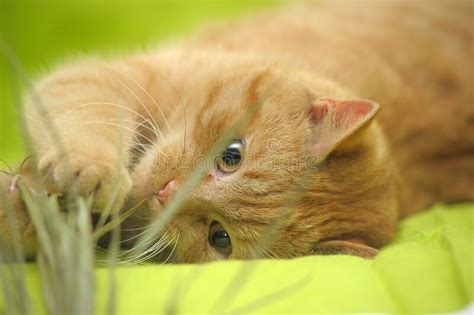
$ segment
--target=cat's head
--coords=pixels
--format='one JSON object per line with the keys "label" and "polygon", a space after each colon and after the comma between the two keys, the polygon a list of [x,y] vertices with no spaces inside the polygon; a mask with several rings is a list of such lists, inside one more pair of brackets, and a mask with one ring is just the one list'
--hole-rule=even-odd
{"label": "cat's head", "polygon": [[[396,221],[396,208],[394,174],[383,136],[374,118],[380,106],[368,100],[348,99],[332,85],[314,80],[305,75],[276,70],[272,67],[235,67],[226,72],[210,75],[183,96],[183,110],[178,103],[173,116],[168,119],[169,126],[162,128],[162,136],[137,165],[134,172],[134,201],[146,200],[147,215],[154,220],[161,218],[167,205],[179,205],[179,210],[166,226],[170,249],[174,248],[171,260],[177,262],[198,262],[229,258],[241,259],[268,256],[285,258],[313,254],[343,253],[369,257],[377,253],[376,249],[391,239]],[[176,204],[175,196],[181,200]]]}

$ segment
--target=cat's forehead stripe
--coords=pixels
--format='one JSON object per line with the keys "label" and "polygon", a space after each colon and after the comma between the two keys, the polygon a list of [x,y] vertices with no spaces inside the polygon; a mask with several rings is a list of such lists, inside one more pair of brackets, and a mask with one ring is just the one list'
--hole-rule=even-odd
{"label": "cat's forehead stripe", "polygon": [[222,91],[224,87],[224,83],[220,80],[214,80],[210,89],[208,93],[208,95],[201,112],[205,112],[215,103],[217,98]]}
{"label": "cat's forehead stripe", "polygon": [[246,104],[253,104],[259,101],[258,89],[259,89],[261,85],[263,80],[270,74],[267,70],[256,75],[250,83],[246,94]]}
{"label": "cat's forehead stripe", "polygon": [[[224,90],[226,83],[230,86],[238,83],[248,77],[248,73],[243,73],[238,76],[224,81],[222,79],[214,80],[211,85],[205,102],[201,110],[202,114],[207,112],[215,103]],[[269,74],[268,70],[257,73],[251,80],[245,93],[245,100],[243,103],[244,108],[248,110],[252,108],[250,107],[259,101],[259,96],[258,89],[261,87],[262,83]],[[236,99],[234,98],[228,101],[233,101]],[[231,104],[222,104],[225,106]]]}
{"label": "cat's forehead stripe", "polygon": [[[257,75],[249,84],[248,88],[245,93],[245,97],[240,104],[242,111],[235,107],[236,104],[239,104],[238,97],[232,98],[226,104],[225,100],[219,107],[216,106],[212,111],[211,109],[219,97],[223,92],[225,83],[216,81],[209,91],[206,101],[195,119],[195,130],[204,131],[211,142],[216,140],[214,137],[222,136],[232,124],[246,118],[247,113],[251,114],[248,120],[239,132],[241,136],[254,128],[261,117],[262,113],[262,103],[258,99],[258,94],[257,90],[268,73],[264,72]],[[201,133],[195,133],[196,137],[196,143],[202,143]],[[245,136],[250,136],[250,134],[245,134]]]}

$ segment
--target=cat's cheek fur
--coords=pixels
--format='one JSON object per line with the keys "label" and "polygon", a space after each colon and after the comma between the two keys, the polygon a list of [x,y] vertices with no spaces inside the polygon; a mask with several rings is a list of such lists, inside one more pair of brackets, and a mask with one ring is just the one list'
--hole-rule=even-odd
{"label": "cat's cheek fur", "polygon": [[[299,207],[287,234],[294,234],[295,250],[300,253],[321,255],[336,254],[356,255],[365,258],[372,258],[377,254],[377,250],[392,239],[397,221],[396,174],[394,167],[390,161],[383,135],[377,123],[372,121],[379,107],[376,103],[365,100],[341,100],[326,98],[311,103],[310,118],[313,124],[313,153],[319,162],[319,166],[314,175],[314,187],[309,189],[303,205]],[[305,237],[300,236],[304,233]]]}

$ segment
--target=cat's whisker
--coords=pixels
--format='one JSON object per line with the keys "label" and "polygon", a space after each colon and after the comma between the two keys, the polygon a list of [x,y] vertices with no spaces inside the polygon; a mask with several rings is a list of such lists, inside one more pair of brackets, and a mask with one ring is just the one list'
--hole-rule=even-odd
{"label": "cat's whisker", "polygon": [[[146,233],[146,226],[145,228],[137,229],[131,229],[134,230],[142,230],[144,231],[138,234],[128,238],[120,241],[119,243],[125,243],[130,241],[139,237],[145,233]],[[125,231],[124,229],[121,230]],[[130,231],[132,230],[127,230]]]}
{"label": "cat's whisker", "polygon": [[137,259],[133,260],[133,263],[139,264],[148,260],[156,256],[161,253],[161,252],[167,248],[174,242],[174,238],[170,240],[169,240],[167,244],[164,246],[162,246],[164,242],[159,244],[161,245],[160,246],[156,246],[156,248],[147,255],[139,259]]}
{"label": "cat's whisker", "polygon": [[[137,213],[135,215],[134,213],[134,218],[142,220],[146,222],[148,222],[154,218],[152,215],[146,216],[141,215]],[[145,228],[149,228],[147,227],[149,226],[145,227]]]}
{"label": "cat's whisker", "polygon": [[[154,146],[160,147],[157,142],[164,143],[167,147],[169,147],[169,144],[167,142],[161,130],[157,129],[154,127],[153,123],[148,119],[147,120],[144,120],[135,127],[137,130],[138,128],[142,127],[147,129],[150,131],[156,136],[157,142],[152,142]],[[137,139],[137,142],[141,142],[139,139]],[[137,134],[141,135],[141,133],[137,132]],[[148,126],[146,124],[149,124],[150,126]]]}
{"label": "cat's whisker", "polygon": [[[134,121],[127,120],[128,122],[132,122],[136,124],[138,124],[135,128],[142,126],[148,129],[149,130],[162,142],[169,146],[166,142],[165,138],[164,138],[162,133],[158,126],[155,126],[151,120],[146,118],[142,115],[136,111],[128,107],[120,105],[115,103],[107,102],[88,102],[90,103],[85,103],[77,106],[72,109],[75,110],[80,109],[87,106],[102,105],[114,106],[125,110],[129,111],[142,119],[142,122],[139,123]],[[149,123],[150,126],[146,126],[145,123]],[[152,143],[156,144],[155,142]]]}
{"label": "cat's whisker", "polygon": [[130,93],[141,105],[148,115],[152,121],[154,125],[157,129],[160,129],[158,124],[154,117],[151,113],[146,105],[131,88],[118,77],[114,72],[114,71],[118,71],[110,67],[108,68],[110,69],[112,74],[117,81],[130,92]]}
{"label": "cat's whisker", "polygon": [[[149,120],[138,123],[133,129],[135,134],[140,135],[138,136],[146,137],[141,133],[136,130],[141,127],[145,128],[149,130],[153,133],[156,134],[156,131],[154,130],[150,127],[145,124],[151,121],[149,121]],[[111,119],[107,119],[97,120],[95,121],[108,122],[129,122],[133,124],[136,124],[136,122],[131,120],[123,119],[113,118]],[[154,141],[153,144],[157,145]]]}
{"label": "cat's whisker", "polygon": [[[164,81],[165,82],[172,88],[179,100],[183,114],[184,125],[183,138],[183,154],[187,153],[186,152],[186,145],[187,125],[187,121],[186,112],[183,100],[180,93],[179,92],[175,85],[170,82],[165,76],[161,75],[161,73],[157,72],[156,73],[160,76],[161,76]],[[171,130],[170,126],[166,118],[163,114],[158,104],[155,101],[155,104],[165,120],[168,126],[169,130]],[[148,92],[144,91],[148,94]]]}
{"label": "cat's whisker", "polygon": [[[134,213],[134,218],[140,219],[147,222],[151,220],[152,218],[153,220],[153,216],[152,215],[146,216],[141,215],[137,213],[135,215]],[[144,227],[147,228],[149,227]]]}
{"label": "cat's whisker", "polygon": [[164,264],[165,264],[170,260],[174,253],[178,244],[180,235],[178,232],[173,248],[170,253],[166,259],[163,263]]}
{"label": "cat's whisker", "polygon": [[172,161],[172,159],[169,155],[174,153],[174,150],[171,150],[171,153],[169,152],[165,153],[165,148],[162,148],[164,147],[157,145],[153,145],[155,146],[149,146],[146,148],[147,154],[152,154],[157,153],[162,157],[166,158],[167,161]]}
{"label": "cat's whisker", "polygon": [[144,149],[149,150],[153,148],[155,148],[156,145],[154,144],[146,143],[139,141],[140,140],[135,137],[135,142],[129,145],[129,147],[134,146],[139,146],[143,148]]}
{"label": "cat's whisker", "polygon": [[142,226],[144,227],[132,228],[121,228],[121,231],[125,231],[129,232],[136,231],[146,230],[147,228],[147,226]]}
{"label": "cat's whisker", "polygon": [[126,147],[128,150],[137,149],[139,150],[146,155],[147,153],[151,152],[151,149],[155,148],[152,145],[138,142],[133,142],[135,143],[130,144]]}
{"label": "cat's whisker", "polygon": [[115,72],[121,72],[107,65],[108,69],[109,67],[110,72],[119,83],[141,104],[144,110],[145,110],[149,117],[154,123],[157,128],[159,126],[153,115],[151,113],[148,108],[142,100],[125,82],[123,82]]}
{"label": "cat's whisker", "polygon": [[138,148],[138,147],[145,152],[142,152],[146,154],[146,150],[145,143],[144,143],[138,139],[137,134],[134,134],[133,137],[134,138],[132,143],[129,144],[126,148],[126,150],[130,151],[131,149]]}
{"label": "cat's whisker", "polygon": [[[158,110],[168,128],[168,130],[172,130],[168,120],[164,114],[160,106],[156,100],[139,82],[130,75],[126,73],[115,68],[111,68],[112,70],[117,72],[129,78],[133,82],[135,83],[137,87],[145,93],[150,99]],[[165,77],[158,72],[154,72],[161,76],[168,85],[172,88],[179,100],[183,113],[184,124],[183,153],[185,153],[186,149],[186,144],[187,124],[186,113],[184,103],[180,94],[175,86]],[[167,143],[165,138],[162,138],[164,144],[169,147],[169,144]],[[142,104],[144,107],[143,103]],[[156,125],[156,120],[155,123]]]}
{"label": "cat's whisker", "polygon": [[[166,261],[168,261],[173,253],[176,247],[177,242],[179,239],[179,234],[175,237],[172,238],[166,242],[167,238],[168,240],[168,235],[166,232],[158,241],[145,252],[137,256],[128,259],[128,261],[133,262],[131,263],[138,264],[144,262],[158,255],[171,245],[174,241],[175,244],[173,249],[171,253],[168,257]],[[164,246],[165,241],[166,243]]]}
{"label": "cat's whisker", "polygon": [[[115,259],[96,259],[96,263],[101,264],[106,264],[112,262],[113,262],[118,265],[131,265],[139,263],[144,261],[135,261],[134,259],[130,259],[128,258],[124,259],[120,258],[124,255],[120,255]],[[102,249],[101,253],[106,253],[106,251]],[[115,261],[118,259],[120,261]]]}
{"label": "cat's whisker", "polygon": [[[90,120],[88,121],[84,121],[76,124],[79,124],[77,125],[96,124],[106,124],[116,126],[124,129],[132,133],[132,135],[137,133],[136,131],[128,127],[115,123],[107,121],[97,120],[94,121]],[[142,134],[138,134],[141,136],[146,140],[150,142],[151,143],[155,143],[155,142],[144,135]]]}
{"label": "cat's whisker", "polygon": [[145,117],[136,111],[131,108],[125,106],[110,102],[90,102],[88,103],[84,103],[73,108],[73,110],[81,109],[82,108],[88,106],[102,105],[113,106],[117,107],[121,109],[129,111],[144,121],[150,121],[150,125],[152,126],[156,133],[161,135],[162,134],[159,128],[152,123],[150,119]]}
{"label": "cat's whisker", "polygon": [[[131,81],[135,83],[137,87],[139,87],[150,99],[154,104],[158,110],[169,130],[171,130],[171,127],[167,119],[158,103],[155,98],[153,98],[149,92],[136,80],[130,75],[126,73],[115,68],[110,68],[114,71],[118,72],[123,75],[128,77]],[[179,95],[178,93],[179,98],[181,99]],[[169,82],[168,83],[171,85]]]}
{"label": "cat's whisker", "polygon": [[[153,245],[149,247],[145,250],[145,252],[149,252],[154,246],[156,246],[161,243],[165,242],[169,236],[167,231],[163,235],[162,234],[158,240],[157,238],[157,241],[153,243]],[[133,248],[128,250],[127,250],[122,253],[127,254],[133,251],[134,250]],[[138,255],[134,257],[138,257],[140,255]],[[132,255],[131,257],[133,257]],[[136,249],[136,246],[135,247]]]}
{"label": "cat's whisker", "polygon": [[[162,132],[154,128],[152,128],[153,126],[152,122],[149,119],[141,121],[142,122],[137,123],[136,121],[121,119],[109,119],[112,121],[123,121],[135,123],[137,125],[133,128],[138,128],[142,127],[147,129],[159,137],[162,137]],[[148,123],[150,126],[145,125]]]}
{"label": "cat's whisker", "polygon": [[[136,263],[140,261],[145,257],[147,257],[161,248],[168,238],[168,236],[166,232],[162,237],[157,240],[153,245],[146,250],[139,254],[134,256],[128,257],[127,256],[127,261],[131,262]],[[129,250],[124,252],[121,256],[124,256],[133,251],[136,248],[133,248]]]}
{"label": "cat's whisker", "polygon": [[136,126],[132,128],[125,126],[121,124],[114,123],[114,121],[122,121],[127,122],[127,120],[117,119],[103,119],[99,120],[90,120],[74,123],[76,125],[88,124],[97,123],[101,123],[113,125],[118,126],[126,130],[130,131],[132,135],[138,135],[142,137],[148,141],[155,144],[153,141],[141,133],[136,130],[139,126]]}
{"label": "cat's whisker", "polygon": [[128,151],[138,150],[139,151],[144,155],[146,155],[150,152],[150,148],[154,146],[153,145],[142,143],[135,135],[134,138],[133,142],[126,146],[125,150]]}
{"label": "cat's whisker", "polygon": [[162,147],[153,142],[152,144],[148,143],[144,143],[138,139],[137,135],[135,133],[134,136],[134,142],[128,145],[125,149],[128,151],[137,150],[143,154],[145,156],[151,154],[156,150],[160,155],[160,156],[165,158],[167,161],[171,161],[171,158],[164,152]]}
{"label": "cat's whisker", "polygon": [[161,247],[153,256],[148,258],[149,259],[154,257],[161,253],[168,248],[169,248],[170,245],[174,243],[173,249],[165,261],[165,263],[168,261],[176,249],[177,243],[179,240],[179,232],[177,235],[168,241],[166,245]]}
{"label": "cat's whisker", "polygon": [[[129,127],[124,126],[119,124],[107,121],[99,120],[90,120],[86,121],[83,121],[75,123],[72,123],[72,125],[83,126],[81,125],[96,124],[106,124],[116,126],[123,129],[128,131],[133,135],[137,134],[135,133],[137,132],[133,129]],[[145,135],[140,134],[142,136],[148,140],[148,141],[152,141],[144,136]]]}
{"label": "cat's whisker", "polygon": [[133,144],[131,145],[130,145],[126,147],[126,151],[130,151],[135,150],[139,152],[143,155],[145,155],[148,153],[143,149],[142,149],[140,144]]}

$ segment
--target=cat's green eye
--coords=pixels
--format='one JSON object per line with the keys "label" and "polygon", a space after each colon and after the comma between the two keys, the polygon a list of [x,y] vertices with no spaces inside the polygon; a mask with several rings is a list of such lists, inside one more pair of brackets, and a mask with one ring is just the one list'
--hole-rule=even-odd
{"label": "cat's green eye", "polygon": [[209,242],[212,247],[220,253],[226,256],[230,254],[232,249],[231,242],[230,238],[227,232],[219,222],[213,221],[211,224],[209,232]]}
{"label": "cat's green eye", "polygon": [[217,166],[219,170],[224,173],[229,173],[233,172],[239,168],[243,159],[243,142],[239,140],[229,145],[223,152],[221,156],[217,159]]}

